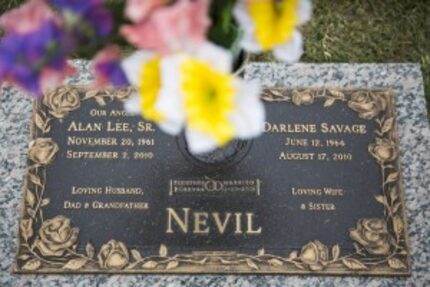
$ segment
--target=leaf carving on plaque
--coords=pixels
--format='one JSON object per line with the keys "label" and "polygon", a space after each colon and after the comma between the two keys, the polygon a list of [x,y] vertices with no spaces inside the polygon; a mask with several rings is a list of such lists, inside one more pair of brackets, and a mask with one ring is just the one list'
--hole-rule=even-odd
{"label": "leaf carving on plaque", "polygon": [[405,269],[407,268],[406,264],[401,261],[400,259],[393,257],[388,260],[388,264],[391,268],[396,269]]}
{"label": "leaf carving on plaque", "polygon": [[33,223],[33,219],[31,218],[27,219],[25,219],[21,220],[20,227],[21,234],[26,242],[27,241],[33,236],[33,231],[32,227]]}
{"label": "leaf carving on plaque", "polygon": [[179,266],[179,262],[177,260],[173,260],[169,262],[166,266],[166,270],[169,270],[177,268]]}
{"label": "leaf carving on plaque", "polygon": [[160,247],[159,251],[159,255],[162,257],[166,257],[167,255],[167,247],[163,244],[161,244]]}
{"label": "leaf carving on plaque", "polygon": [[344,258],[346,259],[342,259],[342,263],[349,269],[354,270],[363,270],[367,269],[366,265],[363,264],[363,263],[356,259],[352,258]]}
{"label": "leaf carving on plaque", "polygon": [[70,270],[78,270],[85,266],[84,265],[88,263],[88,260],[84,258],[75,258],[77,259],[72,259],[65,264],[62,268]]}
{"label": "leaf carving on plaque", "polygon": [[40,112],[36,112],[34,115],[33,121],[38,128],[43,132],[41,133],[47,133],[50,131],[50,127],[49,125],[50,119],[46,117],[45,113]]}
{"label": "leaf carving on plaque", "polygon": [[41,267],[42,263],[39,259],[32,259],[28,261],[22,266],[22,268],[23,270],[32,271],[39,269]]}
{"label": "leaf carving on plaque", "polygon": [[90,258],[94,258],[95,254],[95,248],[93,246],[90,242],[88,242],[85,249],[86,251],[87,256]]}
{"label": "leaf carving on plaque", "polygon": [[157,267],[158,265],[159,264],[155,261],[154,261],[151,260],[146,262],[141,266],[145,269],[153,269]]}

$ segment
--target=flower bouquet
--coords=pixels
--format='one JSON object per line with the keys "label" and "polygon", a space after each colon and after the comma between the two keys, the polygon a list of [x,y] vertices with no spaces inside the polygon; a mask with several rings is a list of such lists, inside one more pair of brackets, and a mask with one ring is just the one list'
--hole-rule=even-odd
{"label": "flower bouquet", "polygon": [[[94,51],[91,65],[94,75],[94,86],[98,88],[106,86],[124,87],[130,85],[134,87],[134,93],[125,103],[125,108],[128,112],[141,115],[147,120],[155,122],[163,131],[172,135],[184,134],[190,152],[194,154],[207,153],[224,146],[234,139],[250,139],[262,134],[265,115],[264,107],[260,99],[260,87],[258,83],[244,81],[234,70],[234,63],[245,52],[271,51],[277,59],[288,62],[298,61],[302,53],[302,37],[297,28],[311,17],[311,5],[309,0],[224,0],[220,1],[196,0],[129,0],[123,4],[125,20],[115,24],[113,16],[102,0],[31,0],[18,8],[10,11],[0,17],[0,27],[5,31],[0,43],[0,80],[20,87],[36,98],[41,98],[44,94],[60,85],[64,79],[76,72],[67,60],[81,51]],[[134,52],[123,55],[118,43],[132,45]]]}

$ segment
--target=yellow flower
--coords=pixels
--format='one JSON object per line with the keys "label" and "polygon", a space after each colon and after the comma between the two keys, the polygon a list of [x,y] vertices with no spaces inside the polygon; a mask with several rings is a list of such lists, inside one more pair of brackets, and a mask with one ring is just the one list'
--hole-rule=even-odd
{"label": "yellow flower", "polygon": [[245,33],[242,42],[242,47],[251,52],[257,52],[271,50],[278,59],[290,62],[298,61],[303,51],[302,44],[303,40],[301,35],[296,28],[300,25],[308,21],[311,15],[311,4],[309,0],[239,0],[235,6],[234,13],[237,21],[239,22]]}
{"label": "yellow flower", "polygon": [[229,118],[230,114],[234,108],[234,102],[235,90],[233,86],[233,77],[229,74],[220,72],[216,70],[207,63],[192,58],[188,58],[181,64],[182,82],[182,87],[184,95],[184,104],[186,116],[186,120],[189,127],[211,136],[215,139],[218,145],[222,146],[232,139],[234,134],[234,128]]}
{"label": "yellow flower", "polygon": [[161,87],[160,62],[160,57],[154,55],[154,57],[141,66],[141,70],[139,80],[138,88],[139,94],[141,98],[141,109],[142,113],[146,119],[151,120],[155,122],[160,122],[164,119],[163,115],[158,112],[155,108],[155,104]]}
{"label": "yellow flower", "polygon": [[255,35],[263,50],[271,49],[278,45],[282,44],[290,39],[297,23],[297,16],[295,10],[298,0],[282,0],[280,1],[250,1],[248,5],[249,13],[255,25]]}

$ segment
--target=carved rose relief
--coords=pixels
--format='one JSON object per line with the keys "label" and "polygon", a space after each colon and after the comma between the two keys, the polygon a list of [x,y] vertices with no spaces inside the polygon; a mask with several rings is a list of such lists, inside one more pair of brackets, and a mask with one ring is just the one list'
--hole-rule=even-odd
{"label": "carved rose relief", "polygon": [[378,162],[383,163],[392,161],[396,159],[397,155],[396,147],[395,143],[391,140],[387,139],[383,139],[377,138],[375,144],[370,144],[369,147],[369,151],[372,156],[376,158]]}
{"label": "carved rose relief", "polygon": [[327,247],[319,241],[315,240],[302,247],[300,257],[301,261],[309,266],[310,269],[315,271],[324,270],[324,263],[328,261],[329,256],[329,252]]}
{"label": "carved rose relief", "polygon": [[376,218],[370,219],[360,219],[357,224],[356,228],[350,230],[350,237],[364,247],[370,254],[377,255],[387,255],[390,251],[389,236],[386,223],[384,219]]}
{"label": "carved rose relief", "polygon": [[55,90],[47,94],[43,98],[43,104],[48,107],[48,110],[50,114],[59,119],[63,119],[71,111],[78,109],[80,106],[80,99],[79,95],[78,90],[65,87],[60,88]]}
{"label": "carved rose relief", "polygon": [[30,143],[28,155],[30,160],[31,160],[36,163],[42,165],[47,165],[51,163],[59,149],[58,145],[53,141],[49,138],[37,138]]}
{"label": "carved rose relief", "polygon": [[360,91],[352,94],[350,99],[348,103],[348,106],[355,111],[359,113],[360,118],[369,120],[375,117],[382,111],[386,109],[387,104],[385,98],[366,91]]}
{"label": "carved rose relief", "polygon": [[98,259],[100,267],[106,269],[122,269],[128,264],[129,260],[129,254],[126,246],[122,242],[111,240],[107,244],[103,244],[98,255]]}
{"label": "carved rose relief", "polygon": [[44,221],[39,231],[39,236],[40,238],[36,241],[35,245],[42,255],[47,256],[55,256],[59,257],[64,255],[68,249],[73,249],[78,237],[79,229],[75,227],[72,227],[71,223],[69,219],[65,217],[60,215],[48,220]]}

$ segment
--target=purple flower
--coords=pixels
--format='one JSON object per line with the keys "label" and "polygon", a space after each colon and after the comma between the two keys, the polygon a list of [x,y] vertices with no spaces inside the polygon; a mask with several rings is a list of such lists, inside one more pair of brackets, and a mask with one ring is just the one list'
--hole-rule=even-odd
{"label": "purple flower", "polygon": [[67,63],[66,58],[72,47],[68,45],[63,32],[56,22],[52,20],[48,20],[36,30],[24,34],[14,33],[14,32],[6,34],[0,41],[0,81],[4,80],[18,85],[37,97],[41,96],[43,90],[52,87],[52,85],[58,85],[58,81],[63,79],[72,72]]}
{"label": "purple flower", "polygon": [[[105,36],[109,34],[112,29],[113,24],[112,15],[104,6],[102,0],[52,0],[53,4],[62,11],[65,16],[66,21],[72,21],[73,26],[77,25],[77,31],[85,38],[90,38],[90,34],[93,32],[99,36]],[[89,27],[92,31],[88,31]],[[83,23],[80,21],[83,20]]]}
{"label": "purple flower", "polygon": [[120,63],[120,59],[121,53],[119,48],[114,45],[110,45],[98,53],[93,60],[92,67],[96,80],[96,86],[100,88],[110,84],[114,86],[121,87],[127,86],[129,84],[126,77],[124,72],[121,67]]}

